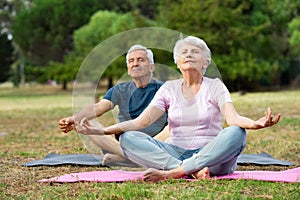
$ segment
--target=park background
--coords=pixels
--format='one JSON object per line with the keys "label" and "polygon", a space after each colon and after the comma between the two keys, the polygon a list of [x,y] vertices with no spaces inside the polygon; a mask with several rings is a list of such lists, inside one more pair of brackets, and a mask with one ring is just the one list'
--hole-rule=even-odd
{"label": "park background", "polygon": [[[107,39],[121,32],[143,27],[160,27],[203,38],[211,49],[213,61],[217,66],[239,112],[255,119],[263,116],[266,108],[270,105],[274,112],[282,114],[282,118],[277,126],[257,131],[249,131],[247,145],[244,153],[256,153],[267,152],[276,158],[293,162],[295,167],[300,167],[300,114],[299,86],[300,78],[300,0],[250,0],[246,1],[232,0],[154,0],[150,1],[132,0],[117,0],[113,1],[93,0],[0,0],[0,17],[1,23],[0,46],[0,159],[0,199],[300,199],[299,184],[277,183],[254,181],[206,180],[190,183],[180,180],[169,180],[157,184],[139,183],[85,183],[63,184],[40,184],[38,180],[68,173],[111,169],[81,166],[65,166],[51,167],[43,166],[32,168],[21,167],[23,163],[41,158],[50,153],[69,154],[89,153],[75,133],[67,135],[60,132],[57,123],[60,118],[72,115],[72,92],[74,80],[83,61],[96,46]],[[97,82],[100,96],[126,73],[125,55],[114,61],[105,71],[100,82],[97,76],[90,78]],[[171,53],[154,48],[155,61],[176,69]],[[238,170],[285,170],[289,167],[277,166],[250,166],[239,166]],[[98,119],[105,125],[110,125],[116,121],[110,113]]]}
{"label": "park background", "polygon": [[[189,0],[174,1],[166,0],[141,1],[135,0],[117,0],[113,1],[87,0],[5,0],[0,3],[1,36],[0,41],[1,46],[0,69],[0,83],[11,82],[16,87],[21,87],[26,84],[43,83],[54,81],[65,89],[75,78],[80,65],[93,48],[105,40],[121,32],[141,27],[158,27],[171,29],[181,32],[186,35],[193,35],[204,39],[212,51],[213,59],[220,71],[224,82],[231,91],[245,90],[247,91],[274,90],[299,87],[300,81],[300,0],[251,0],[247,1],[231,0],[209,0],[205,1]],[[123,55],[112,63],[102,76],[108,80],[108,88],[115,84],[116,80],[126,72]],[[155,56],[155,61],[176,68],[173,62],[172,53],[153,49]]]}

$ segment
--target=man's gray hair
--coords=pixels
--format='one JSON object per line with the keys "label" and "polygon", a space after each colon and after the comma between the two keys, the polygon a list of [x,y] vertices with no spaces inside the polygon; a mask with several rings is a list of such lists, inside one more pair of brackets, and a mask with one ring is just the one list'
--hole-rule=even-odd
{"label": "man's gray hair", "polygon": [[141,45],[137,44],[132,46],[131,46],[126,55],[126,62],[128,65],[128,58],[130,53],[137,50],[142,50],[146,52],[146,55],[148,59],[150,64],[154,64],[153,52],[149,49]]}

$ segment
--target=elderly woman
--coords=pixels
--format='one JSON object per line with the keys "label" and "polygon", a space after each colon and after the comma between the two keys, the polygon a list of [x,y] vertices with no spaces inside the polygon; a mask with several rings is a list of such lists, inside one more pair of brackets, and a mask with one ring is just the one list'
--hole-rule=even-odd
{"label": "elderly woman", "polygon": [[[259,129],[271,126],[277,123],[281,117],[279,113],[274,120],[271,109],[269,107],[265,116],[255,121],[238,114],[233,104],[228,90],[221,80],[208,78],[203,76],[206,69],[209,65],[211,61],[211,51],[203,40],[192,36],[177,40],[173,52],[175,62],[182,73],[183,78],[177,80],[167,81],[158,91],[152,101],[140,116],[135,119],[107,127],[91,125],[88,120],[83,119],[77,127],[77,131],[86,134],[118,134],[126,132],[120,136],[120,142],[124,155],[131,160],[148,168],[144,174],[144,180],[154,182],[171,178],[175,179],[188,175],[197,179],[207,178],[211,176],[228,174],[233,173],[237,166],[237,158],[244,148],[246,141],[246,133],[245,129]],[[170,137],[164,142],[158,141],[143,133],[138,131],[134,131],[148,126],[166,112],[168,112],[169,121]],[[223,129],[222,124],[222,114],[229,126]]]}

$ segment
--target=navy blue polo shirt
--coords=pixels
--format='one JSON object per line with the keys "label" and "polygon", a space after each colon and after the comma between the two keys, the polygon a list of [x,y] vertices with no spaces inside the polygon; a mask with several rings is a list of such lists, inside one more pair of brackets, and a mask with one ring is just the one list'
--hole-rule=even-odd
{"label": "navy blue polo shirt", "polygon": [[[119,109],[118,118],[120,122],[126,121],[137,118],[149,104],[156,93],[163,83],[163,82],[155,80],[151,80],[151,82],[144,88],[137,88],[133,81],[127,82],[119,83],[109,89],[103,98],[108,100],[112,102],[114,106],[118,106]],[[153,137],[163,129],[167,123],[167,114],[165,114],[162,116],[152,124],[144,129],[139,130]]]}

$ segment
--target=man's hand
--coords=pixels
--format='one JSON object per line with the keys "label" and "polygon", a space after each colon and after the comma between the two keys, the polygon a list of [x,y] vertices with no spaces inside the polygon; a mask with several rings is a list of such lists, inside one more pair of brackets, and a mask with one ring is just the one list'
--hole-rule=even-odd
{"label": "man's hand", "polygon": [[87,118],[83,118],[79,123],[76,123],[76,131],[79,133],[86,135],[104,135],[104,129],[105,127],[101,124],[97,122],[93,121],[89,121]]}
{"label": "man's hand", "polygon": [[59,120],[59,128],[63,131],[61,132],[67,133],[71,131],[72,130],[76,130],[73,117],[66,117],[68,118],[63,118]]}

